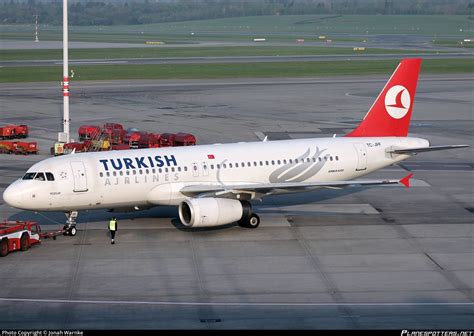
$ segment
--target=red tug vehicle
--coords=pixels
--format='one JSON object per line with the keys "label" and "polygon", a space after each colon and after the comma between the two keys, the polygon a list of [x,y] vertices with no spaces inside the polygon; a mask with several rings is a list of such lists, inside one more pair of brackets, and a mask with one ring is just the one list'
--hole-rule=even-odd
{"label": "red tug vehicle", "polygon": [[0,222],[0,257],[4,257],[8,255],[8,253],[18,250],[25,251],[29,249],[32,245],[40,244],[43,239],[51,238],[55,240],[57,236],[63,234],[63,230],[61,230],[50,232],[42,232],[39,223],[28,221],[6,221],[4,222]]}

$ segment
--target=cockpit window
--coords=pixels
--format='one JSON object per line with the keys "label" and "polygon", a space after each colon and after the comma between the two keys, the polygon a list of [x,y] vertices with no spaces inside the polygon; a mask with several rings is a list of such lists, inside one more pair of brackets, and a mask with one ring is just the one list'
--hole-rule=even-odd
{"label": "cockpit window", "polygon": [[36,174],[36,172],[29,172],[25,174],[22,178],[24,180],[32,180]]}
{"label": "cockpit window", "polygon": [[45,173],[40,172],[42,173],[37,173],[34,179],[35,180],[44,181],[46,180],[44,174]]}
{"label": "cockpit window", "polygon": [[46,174],[46,177],[48,181],[54,181],[54,175],[52,173],[48,172],[44,173]]}

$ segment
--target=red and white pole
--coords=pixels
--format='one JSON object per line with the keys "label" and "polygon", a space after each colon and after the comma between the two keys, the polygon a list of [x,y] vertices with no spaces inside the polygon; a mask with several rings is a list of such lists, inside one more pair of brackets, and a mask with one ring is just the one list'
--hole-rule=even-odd
{"label": "red and white pole", "polygon": [[63,102],[64,106],[63,121],[63,131],[65,138],[65,142],[70,142],[70,127],[69,104],[69,86],[68,63],[68,4],[67,0],[63,0]]}

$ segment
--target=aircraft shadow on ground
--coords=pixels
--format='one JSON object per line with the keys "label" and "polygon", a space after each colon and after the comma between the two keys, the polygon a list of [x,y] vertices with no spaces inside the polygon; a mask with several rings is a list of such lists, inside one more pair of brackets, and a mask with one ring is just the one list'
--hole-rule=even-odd
{"label": "aircraft shadow on ground", "polygon": [[[178,229],[190,230],[180,223],[177,206],[158,206],[150,209],[137,211],[125,212],[112,212],[105,210],[80,211],[77,220],[79,228],[81,223],[104,222],[109,220],[113,215],[119,220],[149,219],[158,218],[172,218],[172,224]],[[287,206],[308,204],[316,202],[320,202],[349,195],[356,192],[360,191],[360,188],[349,188],[337,190],[320,190],[294,194],[268,196],[261,202],[253,202],[258,212],[269,214],[273,212],[278,213],[277,207],[281,205]],[[9,217],[8,220],[15,221],[35,221],[43,225],[64,225],[67,220],[63,212],[44,212],[22,211]],[[320,211],[305,210],[301,213],[309,214],[313,213],[317,215]],[[228,226],[231,227],[236,225],[233,224],[225,226],[220,226],[221,229]],[[196,230],[209,230],[209,228],[201,228]]]}

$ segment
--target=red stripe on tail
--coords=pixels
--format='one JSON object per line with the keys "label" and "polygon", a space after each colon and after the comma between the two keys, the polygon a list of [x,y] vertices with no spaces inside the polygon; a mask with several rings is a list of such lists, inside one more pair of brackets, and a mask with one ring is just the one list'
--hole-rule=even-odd
{"label": "red stripe on tail", "polygon": [[422,60],[418,58],[416,59],[403,59],[392,75],[368,112],[358,127],[346,136],[351,137],[364,137],[407,136],[414,103],[419,72]]}

